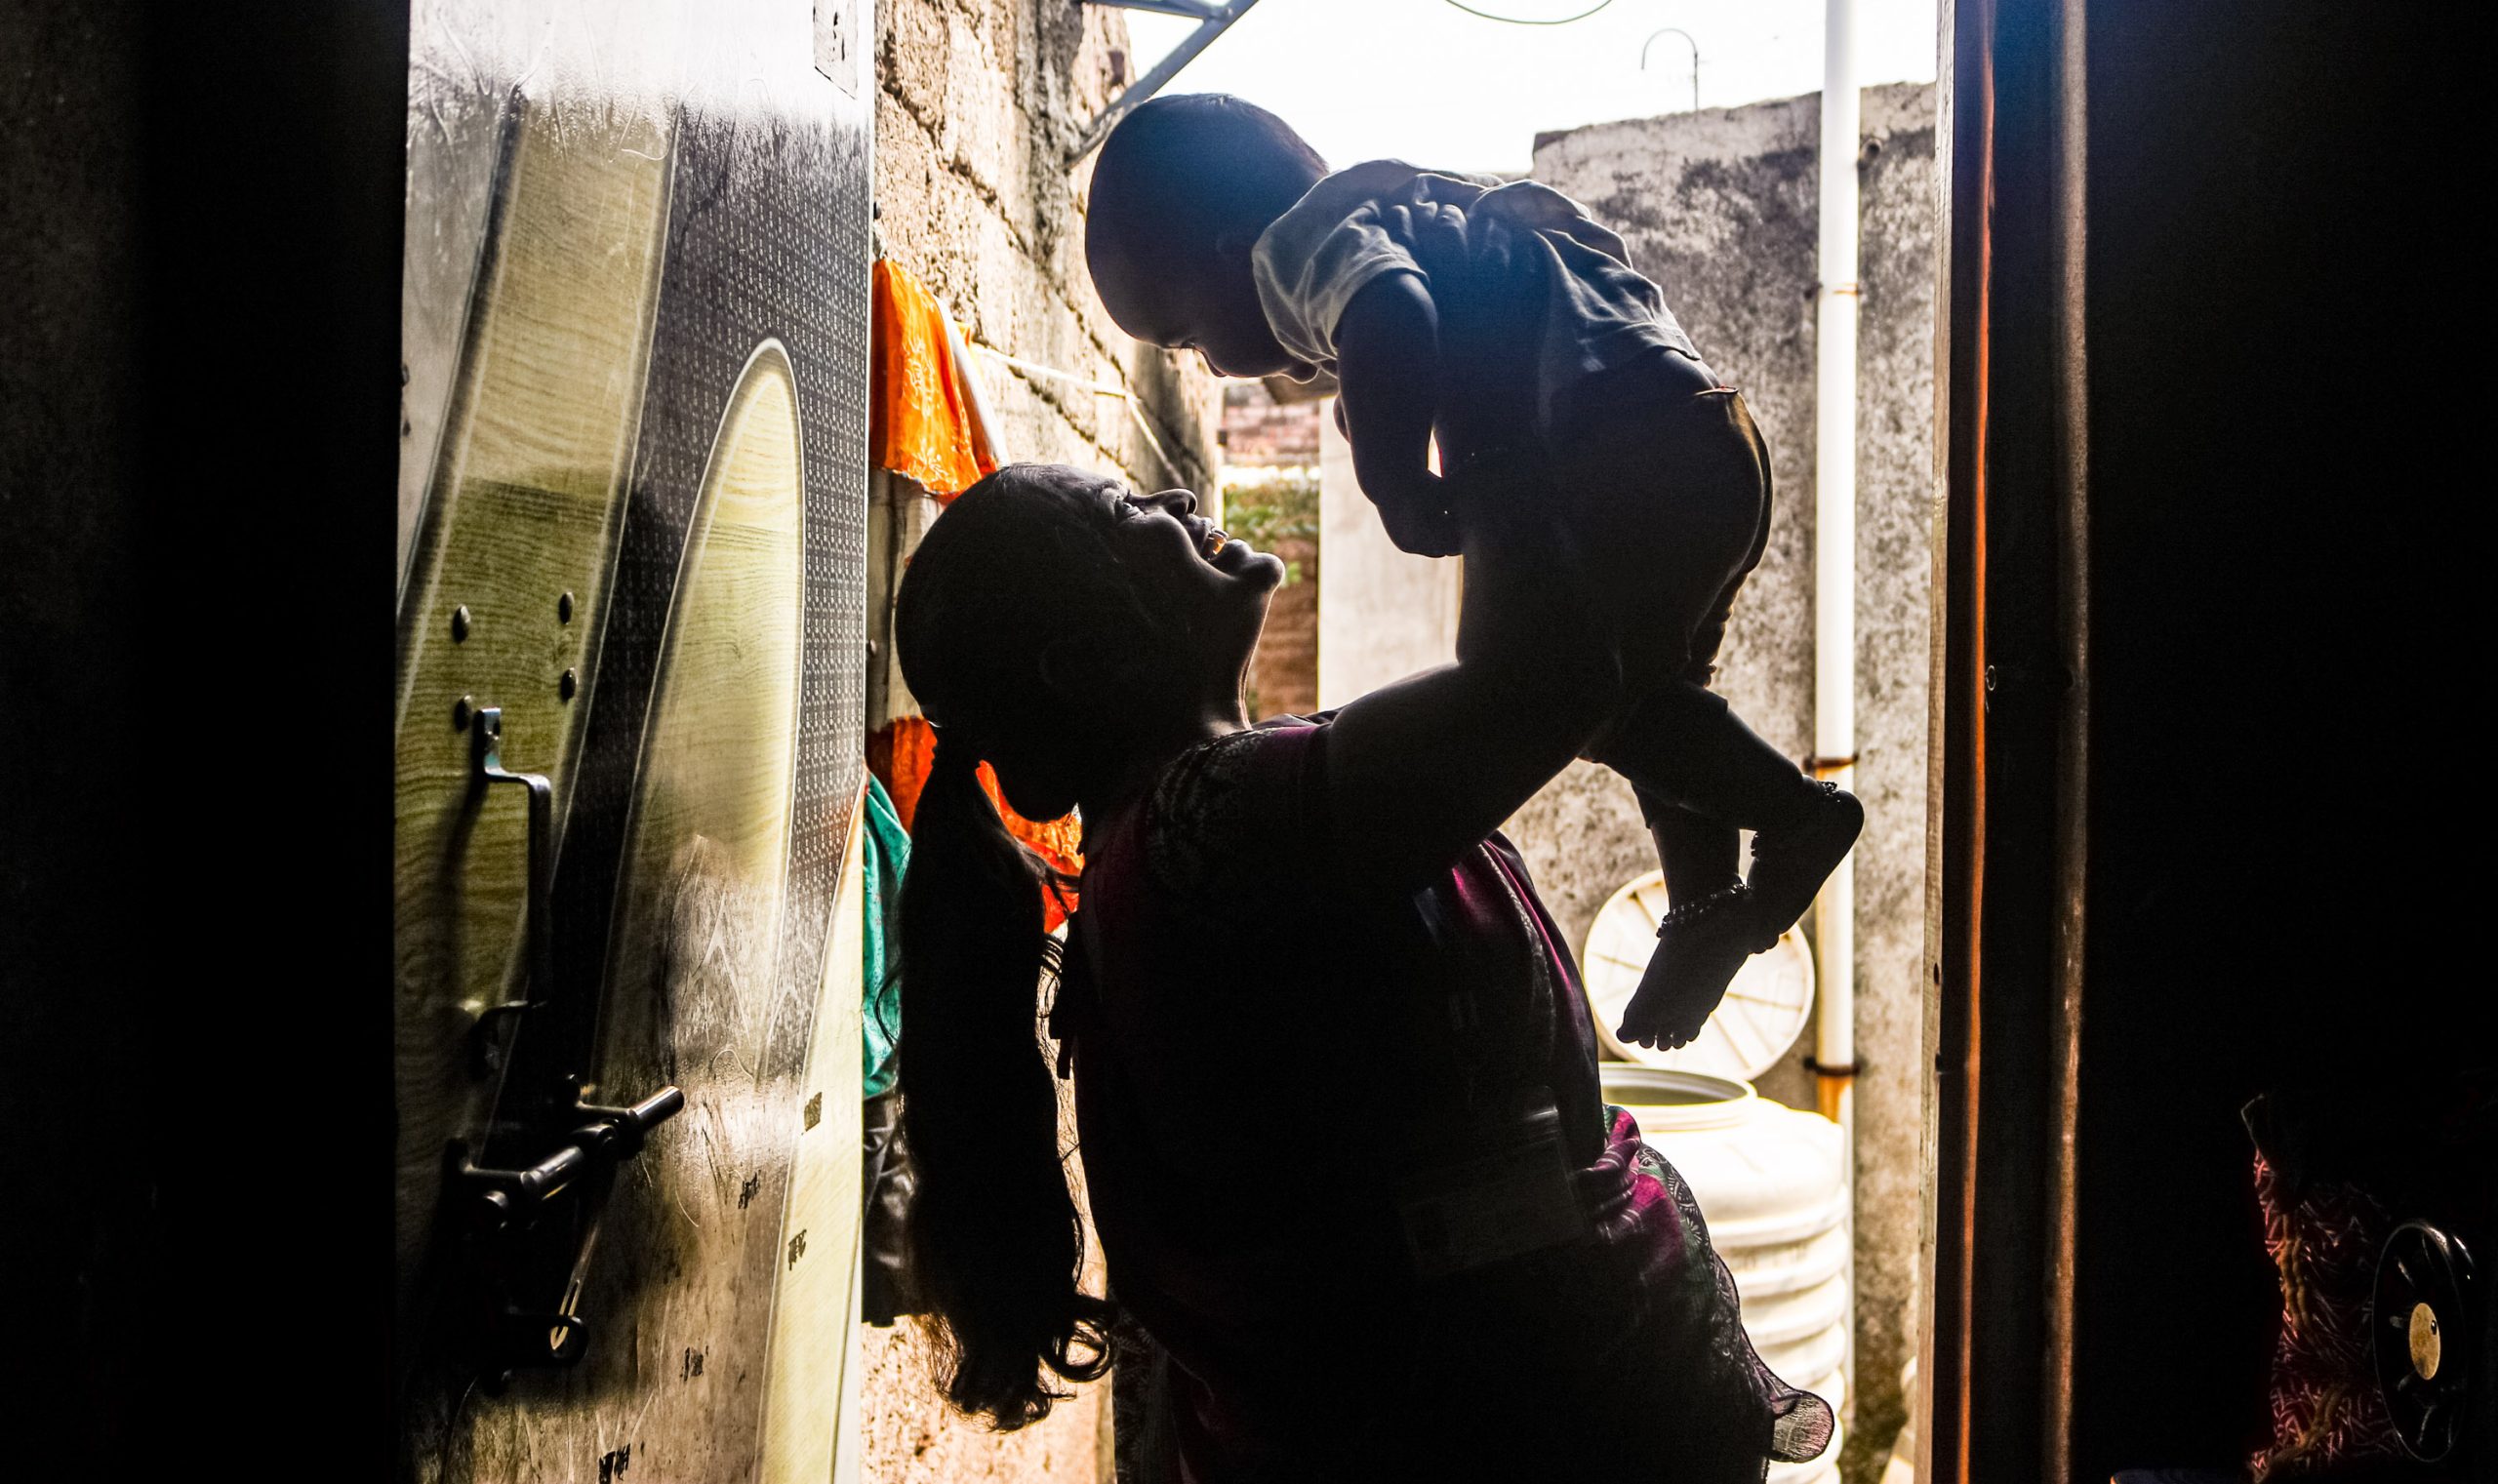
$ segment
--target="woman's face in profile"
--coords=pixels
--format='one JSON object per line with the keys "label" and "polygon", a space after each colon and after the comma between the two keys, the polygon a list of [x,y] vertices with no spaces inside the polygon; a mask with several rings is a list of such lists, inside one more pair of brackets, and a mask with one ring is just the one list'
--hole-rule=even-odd
{"label": "woman's face in profile", "polygon": [[1197,513],[1197,498],[1186,489],[1168,489],[1148,495],[1135,495],[1115,481],[1108,481],[1102,491],[1112,506],[1113,538],[1123,562],[1151,583],[1168,582],[1201,594],[1211,607],[1258,600],[1279,584],[1284,575],[1283,561],[1223,532]]}
{"label": "woman's face in profile", "polygon": [[1195,495],[1181,488],[1137,496],[1116,480],[1102,480],[1091,492],[1109,517],[1108,541],[1116,563],[1131,582],[1155,642],[1177,646],[1186,662],[1230,677],[1254,648],[1271,593],[1284,578],[1284,562],[1227,535],[1197,513]]}
{"label": "woman's face in profile", "polygon": [[[1067,556],[1089,562],[1109,558],[1096,578],[1125,587],[1114,627],[1064,631],[1065,639],[1103,650],[1083,657],[1061,650],[1056,683],[1073,687],[1086,706],[1154,705],[1148,694],[1235,702],[1272,593],[1285,575],[1283,561],[1228,537],[1197,513],[1195,495],[1180,488],[1140,496],[1116,479],[1062,467],[1046,485],[1052,504],[1092,529],[1095,539],[1067,549]],[[1131,688],[1141,666],[1155,677],[1143,692]]]}

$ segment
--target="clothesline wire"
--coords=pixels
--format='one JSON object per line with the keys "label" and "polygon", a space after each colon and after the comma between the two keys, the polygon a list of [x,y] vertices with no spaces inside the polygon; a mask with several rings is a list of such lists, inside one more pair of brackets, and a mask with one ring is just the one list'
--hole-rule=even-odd
{"label": "clothesline wire", "polygon": [[966,334],[964,338],[969,347],[1027,375],[1081,386],[1099,395],[1113,397],[1123,402],[1130,418],[1168,476],[1185,484],[1185,478],[1153,430],[1139,399],[1134,390],[1080,374],[1016,357]]}
{"label": "clothesline wire", "polygon": [[1469,15],[1488,20],[1515,25],[1546,26],[1564,25],[1588,19],[1608,8],[1614,0],[1600,0],[1590,9],[1568,17],[1546,19],[1520,18],[1495,14],[1477,9],[1459,0],[1443,0],[1449,5]]}
{"label": "clothesline wire", "polygon": [[1004,364],[1031,375],[1081,385],[1103,395],[1133,399],[1134,393],[1127,388],[1090,377],[1020,358],[980,341],[966,336],[966,341],[969,346]]}

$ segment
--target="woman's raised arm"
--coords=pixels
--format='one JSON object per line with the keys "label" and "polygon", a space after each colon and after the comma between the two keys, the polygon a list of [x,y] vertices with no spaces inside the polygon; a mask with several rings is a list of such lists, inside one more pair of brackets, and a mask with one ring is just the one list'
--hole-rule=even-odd
{"label": "woman's raised arm", "polygon": [[1487,473],[1453,482],[1457,517],[1465,532],[1465,588],[1455,662],[1375,690],[1340,709],[1328,742],[1328,788],[1338,869],[1348,886],[1420,884],[1489,834],[1576,756],[1618,708],[1621,676],[1608,626],[1591,605],[1580,564],[1548,502],[1503,486]]}

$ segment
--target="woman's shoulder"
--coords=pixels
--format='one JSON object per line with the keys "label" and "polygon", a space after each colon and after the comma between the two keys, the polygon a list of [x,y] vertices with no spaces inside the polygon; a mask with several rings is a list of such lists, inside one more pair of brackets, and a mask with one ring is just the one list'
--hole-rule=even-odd
{"label": "woman's shoulder", "polygon": [[1160,773],[1147,800],[1146,822],[1149,830],[1192,831],[1239,822],[1244,808],[1284,804],[1305,785],[1312,748],[1322,747],[1331,713],[1321,717],[1281,716],[1197,743],[1177,755]]}
{"label": "woman's shoulder", "polygon": [[1318,772],[1330,717],[1285,716],[1198,743],[1179,754],[1163,769],[1145,802],[1136,838],[1143,851],[1145,866],[1159,885],[1189,893],[1237,891],[1287,868],[1318,847],[1323,824],[1312,806],[1323,799],[1323,779]]}

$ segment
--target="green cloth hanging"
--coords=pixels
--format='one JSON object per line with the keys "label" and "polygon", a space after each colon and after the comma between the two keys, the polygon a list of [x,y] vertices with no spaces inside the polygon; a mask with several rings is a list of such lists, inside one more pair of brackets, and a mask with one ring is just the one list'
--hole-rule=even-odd
{"label": "green cloth hanging", "polygon": [[865,1098],[877,1098],[893,1089],[897,1076],[895,1056],[902,1026],[899,973],[900,889],[910,852],[909,837],[883,783],[870,775],[865,792],[864,862],[864,1003],[863,1007]]}

